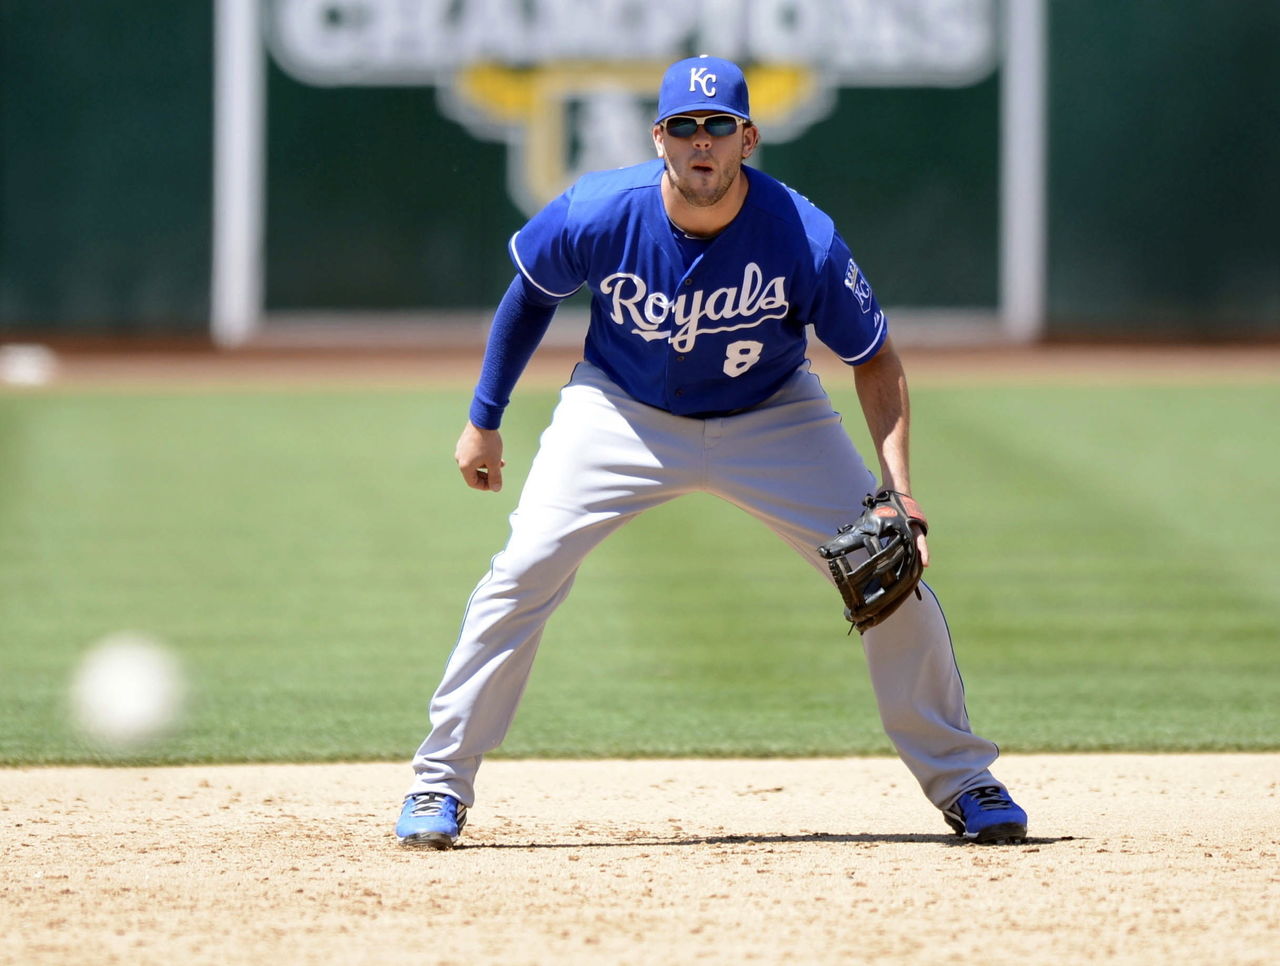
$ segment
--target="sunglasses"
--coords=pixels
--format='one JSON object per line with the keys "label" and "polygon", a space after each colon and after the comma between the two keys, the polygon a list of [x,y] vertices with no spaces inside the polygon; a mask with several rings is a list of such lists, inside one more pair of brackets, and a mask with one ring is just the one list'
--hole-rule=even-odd
{"label": "sunglasses", "polygon": [[700,126],[709,136],[722,137],[736,132],[741,118],[727,114],[717,114],[701,118],[679,115],[667,118],[663,123],[666,133],[675,138],[686,139],[694,136]]}

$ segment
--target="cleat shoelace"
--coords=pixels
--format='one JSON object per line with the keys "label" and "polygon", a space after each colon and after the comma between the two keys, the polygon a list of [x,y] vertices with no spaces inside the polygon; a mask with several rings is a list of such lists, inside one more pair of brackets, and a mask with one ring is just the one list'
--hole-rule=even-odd
{"label": "cleat shoelace", "polygon": [[1012,802],[998,786],[988,786],[970,790],[969,794],[980,809],[985,811],[1006,809],[1013,806]]}
{"label": "cleat shoelace", "polygon": [[410,814],[415,817],[436,816],[443,814],[445,807],[445,796],[438,794],[425,794],[417,796],[414,806]]}

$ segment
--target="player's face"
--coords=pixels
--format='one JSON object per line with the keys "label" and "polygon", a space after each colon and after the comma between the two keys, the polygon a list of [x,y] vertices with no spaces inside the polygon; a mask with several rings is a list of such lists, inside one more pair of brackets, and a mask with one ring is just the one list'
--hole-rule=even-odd
{"label": "player's face", "polygon": [[[665,160],[668,179],[686,201],[694,207],[711,207],[724,198],[736,180],[744,160],[750,156],[758,142],[758,129],[740,120],[729,133],[720,133],[727,125],[723,112],[699,111],[666,120],[654,127],[653,138],[658,154]],[[712,117],[710,133],[706,124],[700,123],[690,134],[688,118],[697,118],[700,122]]]}

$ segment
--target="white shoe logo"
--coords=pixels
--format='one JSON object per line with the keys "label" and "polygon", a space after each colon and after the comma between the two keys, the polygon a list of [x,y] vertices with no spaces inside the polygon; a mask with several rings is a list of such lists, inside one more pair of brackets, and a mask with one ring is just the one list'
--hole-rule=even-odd
{"label": "white shoe logo", "polygon": [[708,68],[702,67],[690,68],[690,82],[689,91],[693,92],[698,86],[706,98],[713,98],[716,94],[716,87],[717,75],[708,72]]}

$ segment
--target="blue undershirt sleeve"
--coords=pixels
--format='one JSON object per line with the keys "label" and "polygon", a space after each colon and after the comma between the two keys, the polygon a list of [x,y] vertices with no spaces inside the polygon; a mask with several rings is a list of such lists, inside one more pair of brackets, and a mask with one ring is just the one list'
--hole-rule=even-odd
{"label": "blue undershirt sleeve", "polygon": [[545,334],[560,300],[541,291],[527,281],[523,275],[517,274],[497,307],[489,334],[480,377],[473,396],[469,417],[472,424],[481,429],[498,429],[515,385]]}

